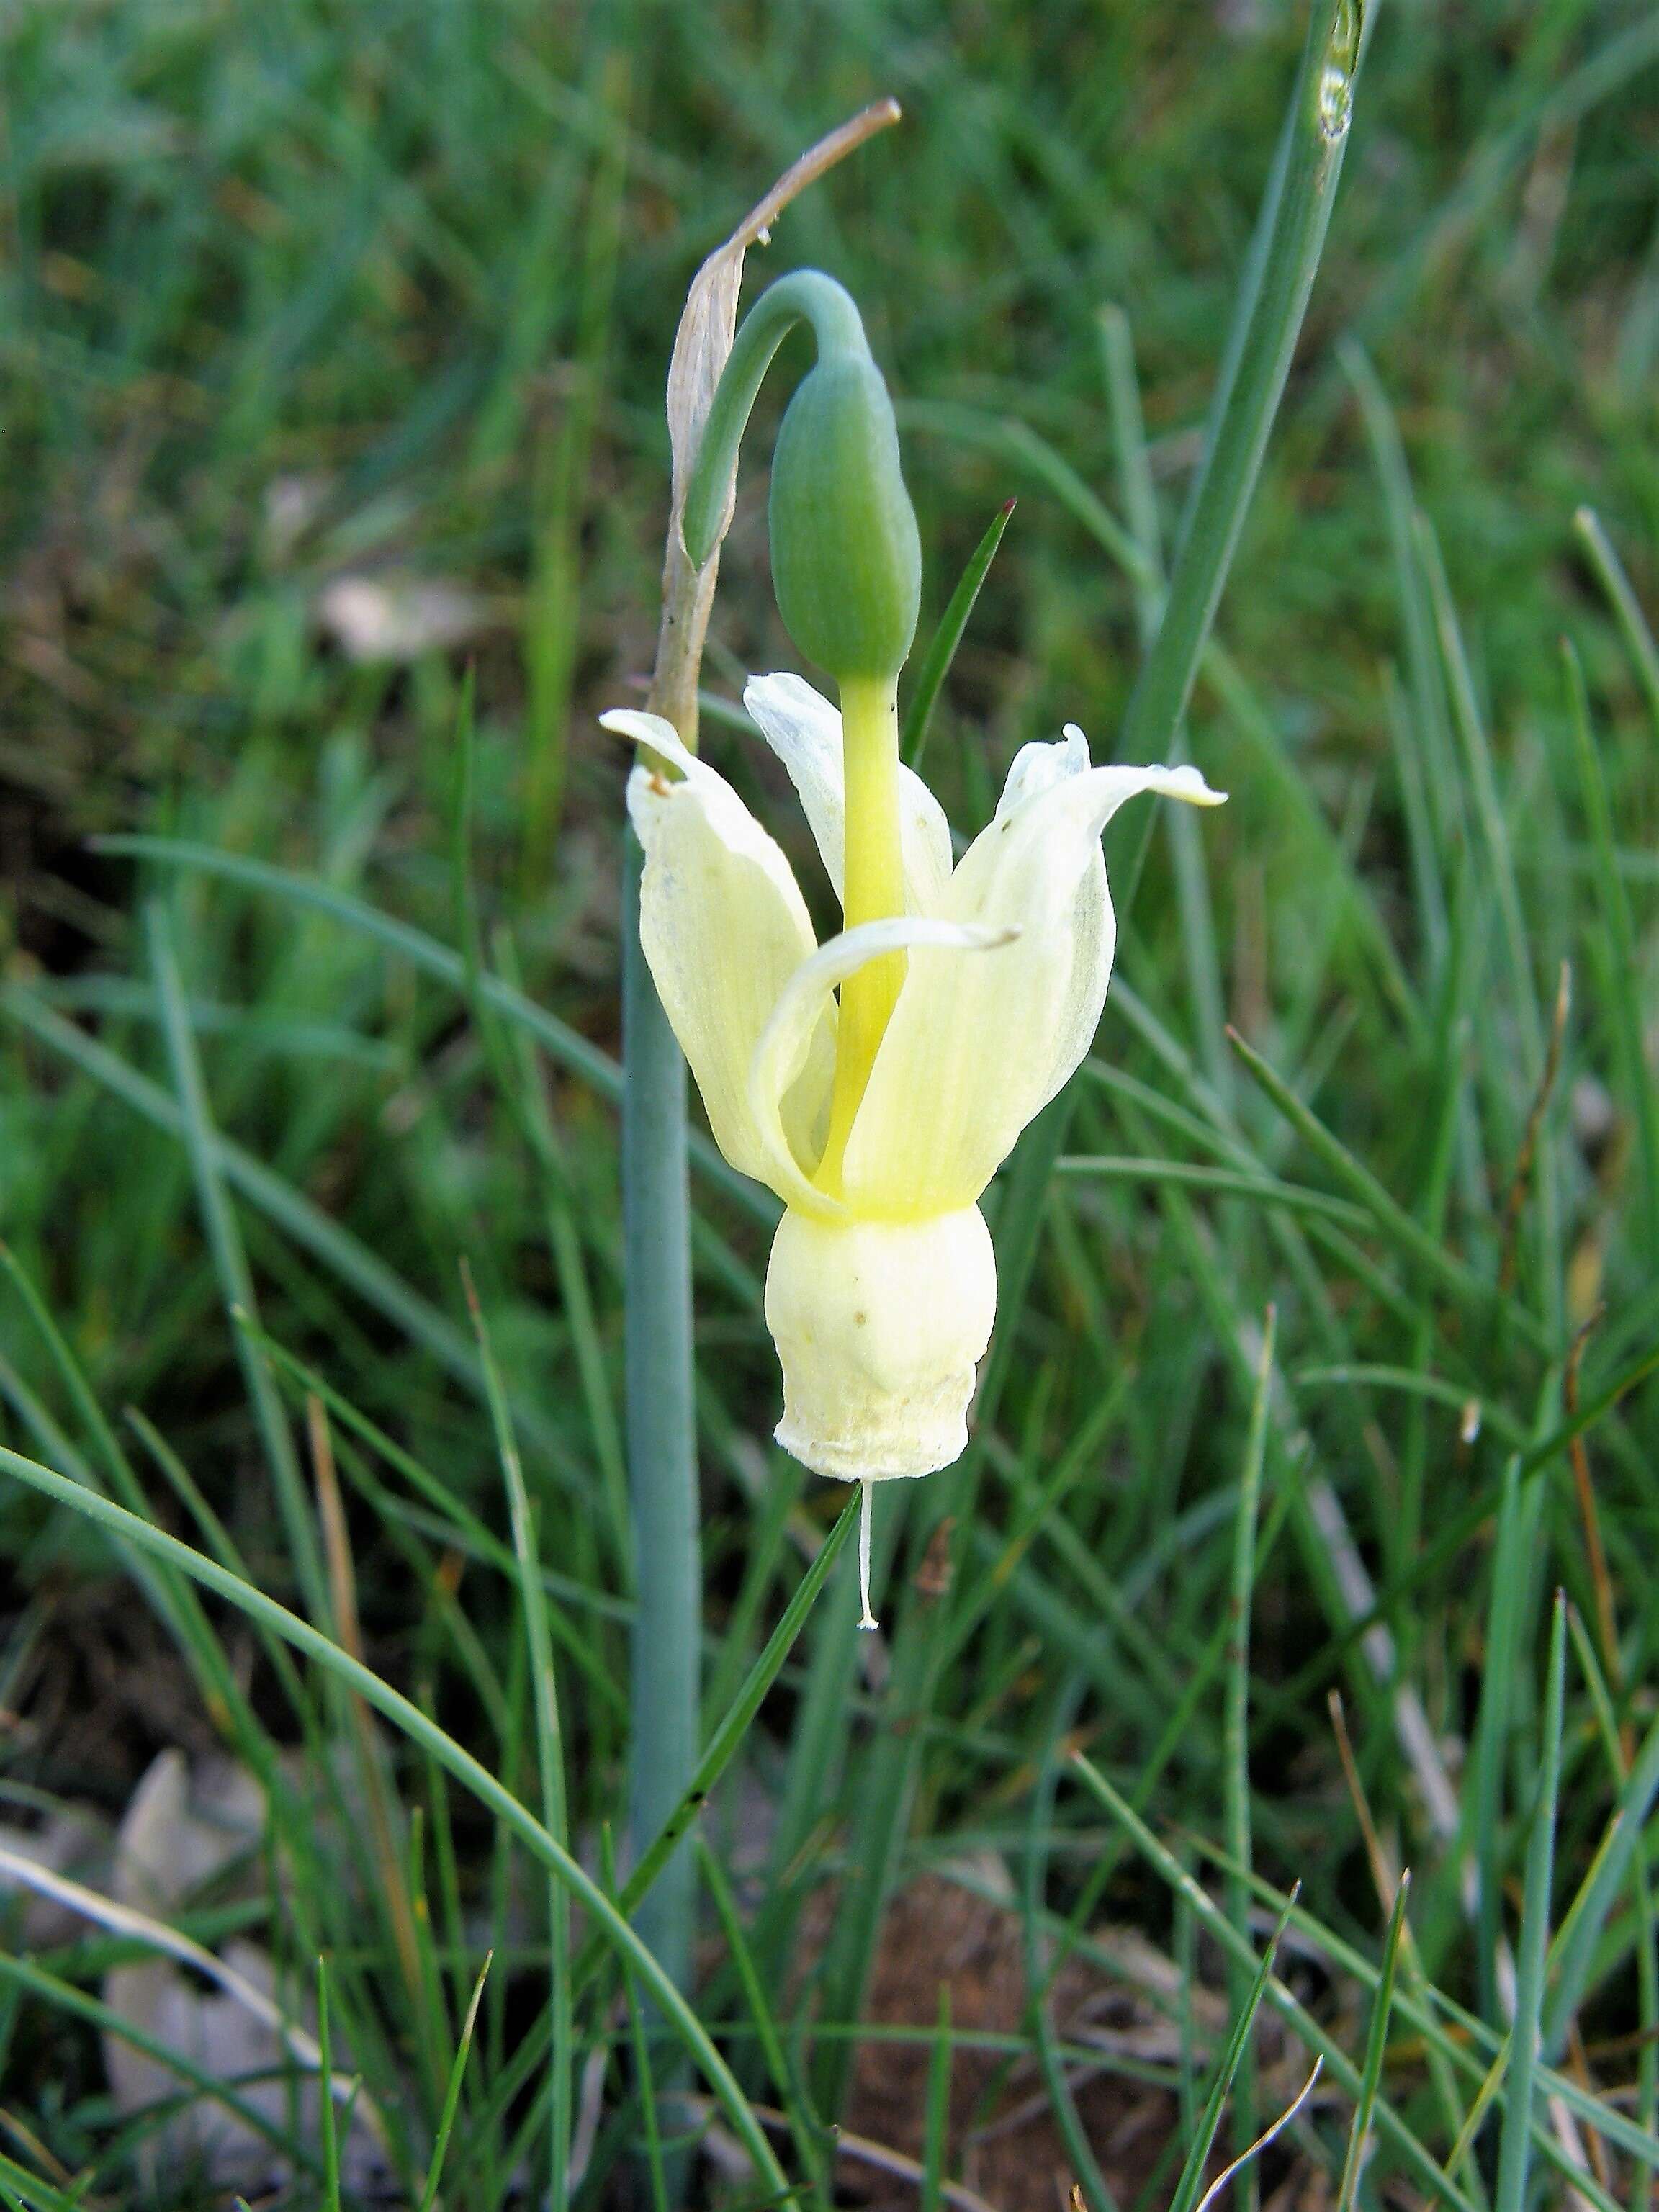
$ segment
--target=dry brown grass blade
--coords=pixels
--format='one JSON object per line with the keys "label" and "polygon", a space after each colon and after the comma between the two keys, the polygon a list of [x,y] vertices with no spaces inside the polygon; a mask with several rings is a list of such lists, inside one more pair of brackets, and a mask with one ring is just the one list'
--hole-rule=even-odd
{"label": "dry brown grass blade", "polygon": [[307,1438],[312,1456],[336,1639],[360,1663],[363,1656],[356,1598],[356,1578],[326,1413],[319,1397],[307,1393],[306,1405]]}
{"label": "dry brown grass blade", "polygon": [[1355,1759],[1340,1692],[1334,1687],[1328,1694],[1328,1707],[1346,1786],[1362,1833],[1373,1882],[1382,1911],[1391,1912],[1400,1874],[1383,1844]]}
{"label": "dry brown grass blade", "polygon": [[[419,1945],[405,1869],[385,1788],[382,1747],[371,1711],[360,1696],[348,1692],[347,1705],[357,1752],[374,1856],[397,1948],[399,1971],[418,2019],[423,1995]],[[306,1402],[307,1436],[313,1471],[336,1640],[361,1664],[364,1657],[356,1600],[355,1571],[326,1412],[317,1395],[308,1393]]]}
{"label": "dry brown grass blade", "polygon": [[1506,1199],[1499,1269],[1499,1289],[1506,1297],[1513,1288],[1518,1260],[1520,1224],[1545,1115],[1559,1078],[1565,1029],[1571,1009],[1572,974],[1570,963],[1562,962],[1545,1064],[1528,1115]]}
{"label": "dry brown grass blade", "polygon": [[[45,2142],[19,2117],[5,2107],[0,2107],[0,2124],[59,2188],[67,2191],[75,2188],[76,2178]],[[106,2198],[82,2197],[80,2201],[89,2208],[108,2203]]]}

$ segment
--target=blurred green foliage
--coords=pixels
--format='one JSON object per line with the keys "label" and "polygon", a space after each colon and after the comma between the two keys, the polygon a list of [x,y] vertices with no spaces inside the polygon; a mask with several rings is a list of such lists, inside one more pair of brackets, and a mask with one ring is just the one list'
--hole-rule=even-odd
{"label": "blurred green foliage", "polygon": [[[498,1533],[506,1528],[456,1261],[469,1258],[516,1417],[550,1564],[574,1828],[613,1812],[627,1560],[616,1511],[620,1300],[611,1104],[520,1024],[341,917],[356,899],[484,958],[607,1050],[623,758],[593,725],[648,668],[666,499],[667,349],[690,276],[805,143],[866,100],[895,93],[907,110],[788,213],[750,288],[811,264],[859,300],[899,408],[921,528],[925,638],[998,505],[1019,495],[939,708],[927,752],[958,829],[987,817],[1018,744],[1074,718],[1107,755],[1134,676],[1142,608],[1097,508],[1134,520],[1133,455],[1115,428],[1101,309],[1127,313],[1166,549],[1182,507],[1301,36],[1281,0],[1217,4],[520,5],[520,0],[16,0],[0,11],[0,1232],[112,1418],[136,1406],[191,1470],[264,1586],[295,1595],[258,1431],[185,1152],[141,906],[161,900],[182,974],[211,1118],[279,1187],[234,1200],[263,1322]],[[1374,1950],[1372,1896],[1323,1709],[1343,1683],[1377,1816],[1417,1867],[1425,1966],[1489,2003],[1497,1954],[1462,1924],[1459,1865],[1520,1881],[1538,1771],[1548,1585],[1597,1617],[1592,1560],[1565,1453],[1571,1333],[1604,1300],[1583,1399],[1605,1395],[1651,1345],[1658,1315],[1652,1069],[1656,732],[1626,644],[1573,520],[1595,508],[1650,617],[1659,593],[1659,31],[1649,8],[1393,0],[1379,14],[1344,179],[1297,363],[1194,703],[1188,749],[1233,800],[1194,845],[1160,823],[982,1436],[979,1516],[957,1534],[954,1627],[927,1684],[909,1864],[1024,1837],[1031,1793],[1078,1714],[1124,1791],[1208,1834],[1222,1825],[1220,1657],[1212,1633],[1235,1585],[1234,1509],[1264,1304],[1278,1300],[1279,1396],[1267,1442],[1250,1663],[1257,1864]],[[755,1303],[761,1224],[706,1178],[698,1188],[711,1715],[723,1713],[837,1501],[765,1443],[776,1376]],[[110,1683],[111,1553],[73,1516],[1,1497],[9,1786],[91,1796],[113,1809],[194,1698],[155,1705]],[[525,1690],[514,1595],[429,1500],[420,1510],[369,1452],[349,1504],[364,1633],[378,1663],[521,1784]],[[881,1704],[818,1622],[746,1757],[790,1844],[792,1875],[842,1839]],[[1650,1392],[1592,1431],[1601,1530],[1618,1602],[1609,1691],[1627,1729],[1651,1719],[1659,1518]],[[106,2140],[90,2038],[0,2016],[7,2097],[72,2166]],[[706,678],[731,698],[745,669],[788,665],[766,585],[763,471],[751,462],[727,544]],[[9,1442],[71,1472],[94,1447],[62,1366],[7,1287],[0,1382]],[[1401,1674],[1461,1795],[1454,1843],[1422,1803],[1423,1767],[1351,1626],[1362,1559],[1389,1594]],[[1571,1660],[1558,1879],[1581,1879],[1610,1802],[1592,1699]],[[87,842],[139,830],[276,865],[324,885],[337,910]],[[1231,1058],[1230,1018],[1395,1204],[1406,1229]],[[1597,1953],[1590,2020],[1634,2027],[1641,1936],[1632,1904]],[[801,858],[772,763],[711,716],[707,742]],[[1504,1509],[1512,1587],[1493,1581],[1489,1521],[1510,1448],[1534,1447],[1537,1479]],[[1043,1895],[1061,1906],[1087,1866],[1068,1799]],[[1531,1139],[1561,962],[1574,963],[1559,1063]],[[1121,1877],[1111,1908],[1168,1937],[1163,1894]],[[464,810],[454,732],[475,665],[477,744]],[[1585,670],[1590,736],[1580,745],[1559,640]]]}

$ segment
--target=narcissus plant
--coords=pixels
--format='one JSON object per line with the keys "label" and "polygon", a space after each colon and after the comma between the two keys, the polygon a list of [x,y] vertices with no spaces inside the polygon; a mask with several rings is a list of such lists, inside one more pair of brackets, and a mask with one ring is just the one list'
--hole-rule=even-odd
{"label": "narcissus plant", "polygon": [[617,709],[604,723],[643,748],[627,788],[629,813],[644,853],[640,934],[657,988],[728,1162],[769,1186],[786,1206],[768,1268],[764,1312],[783,1367],[784,1408],[777,1440],[810,1469],[865,1485],[863,1624],[873,1627],[868,1597],[868,1486],[942,1469],[963,1451],[975,1369],[989,1342],[997,1300],[994,1252],[978,1200],[1025,1125],[1065,1084],[1090,1047],[1106,994],[1116,933],[1099,837],[1119,805],[1147,791],[1208,806],[1221,800],[1194,767],[1093,766],[1080,729],[1018,752],[993,820],[957,861],[941,805],[899,758],[896,681],[915,635],[920,556],[887,394],[850,298],[828,278],[808,271],[773,286],[739,332],[709,417],[684,514],[684,544],[694,562],[726,497],[737,443],[763,371],[793,321],[811,322],[820,353],[787,410],[774,463],[770,512],[775,589],[791,637],[836,682],[842,711],[792,673],[751,679],[744,707],[793,781],[846,924],[821,947],[786,855],[726,781],[657,715]]}

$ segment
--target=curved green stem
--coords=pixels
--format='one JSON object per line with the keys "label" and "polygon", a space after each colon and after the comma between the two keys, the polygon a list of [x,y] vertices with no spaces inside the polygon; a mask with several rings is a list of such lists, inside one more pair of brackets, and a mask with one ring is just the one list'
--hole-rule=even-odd
{"label": "curved green stem", "polygon": [[785,337],[802,320],[811,324],[821,356],[837,354],[867,360],[870,350],[857,307],[843,287],[823,272],[807,270],[781,278],[760,296],[738,332],[712,402],[687,490],[682,520],[682,539],[695,568],[702,569],[715,553],[736,465],[738,447],[763,378]]}

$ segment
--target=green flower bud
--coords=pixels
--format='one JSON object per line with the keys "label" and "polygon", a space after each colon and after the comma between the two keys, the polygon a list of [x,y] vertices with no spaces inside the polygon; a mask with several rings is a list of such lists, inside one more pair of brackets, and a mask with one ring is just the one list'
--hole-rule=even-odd
{"label": "green flower bud", "polygon": [[891,679],[896,676],[911,649],[919,610],[921,559],[918,527],[902,478],[893,410],[884,380],[869,356],[823,355],[794,393],[781,425],[773,462],[769,515],[774,590],[785,625],[800,653],[838,678]]}
{"label": "green flower bud", "polygon": [[921,555],[916,522],[903,482],[892,406],[854,303],[843,288],[819,271],[802,271],[781,279],[762,295],[739,330],[712,404],[687,493],[682,526],[687,553],[698,568],[714,557],[727,514],[738,445],[761,381],[782,339],[799,320],[810,322],[819,356],[786,410],[775,455],[769,507],[772,567],[778,608],[799,650],[838,680],[892,681],[908,654],[919,611]]}

